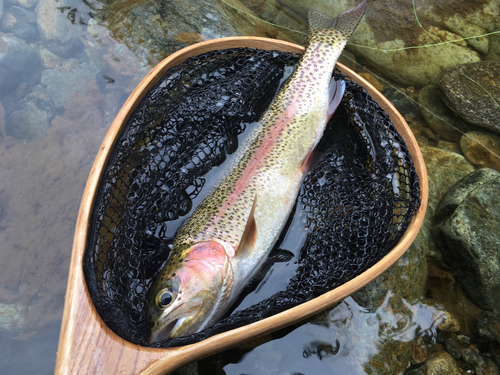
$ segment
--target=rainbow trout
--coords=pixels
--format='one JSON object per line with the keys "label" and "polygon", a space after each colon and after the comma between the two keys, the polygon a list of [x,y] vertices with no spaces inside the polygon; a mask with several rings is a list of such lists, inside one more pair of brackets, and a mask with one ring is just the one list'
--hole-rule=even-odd
{"label": "rainbow trout", "polygon": [[342,98],[345,83],[331,79],[334,67],[348,39],[364,15],[366,5],[365,1],[356,7],[341,14],[335,20],[312,7],[309,12],[310,34],[306,50],[289,80],[282,87],[270,107],[263,116],[256,130],[239,152],[237,161],[217,187],[207,196],[181,227],[174,241],[169,260],[155,281],[150,292],[149,309],[152,321],[151,343],[174,337],[189,335],[212,325],[225,313],[264,262],[283,228],[294,205],[313,152],[322,135],[326,125]]}

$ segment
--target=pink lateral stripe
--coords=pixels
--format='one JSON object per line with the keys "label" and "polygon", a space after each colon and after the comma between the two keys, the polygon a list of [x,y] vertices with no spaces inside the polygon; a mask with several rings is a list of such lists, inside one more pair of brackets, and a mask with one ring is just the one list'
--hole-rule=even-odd
{"label": "pink lateral stripe", "polygon": [[219,211],[218,220],[226,211],[247,188],[251,177],[268,156],[280,135],[280,132],[284,130],[296,113],[296,105],[290,105],[278,120],[271,128],[268,136],[264,139],[262,143],[252,154],[252,158],[243,171],[237,181],[232,192],[230,194],[226,202],[220,207]]}

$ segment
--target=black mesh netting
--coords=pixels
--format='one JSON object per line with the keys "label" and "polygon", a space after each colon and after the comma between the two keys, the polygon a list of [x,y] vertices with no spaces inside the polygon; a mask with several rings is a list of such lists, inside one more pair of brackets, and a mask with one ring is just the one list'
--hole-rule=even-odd
{"label": "black mesh netting", "polygon": [[[169,255],[169,246],[183,217],[188,214],[205,184],[205,176],[213,167],[221,164],[238,146],[237,136],[244,131],[246,124],[258,119],[272,99],[286,68],[298,62],[299,55],[242,48],[208,53],[191,58],[177,67],[170,69],[142,101],[129,120],[113,151],[102,178],[91,218],[84,264],[85,277],[94,304],[103,321],[121,337],[134,343],[148,345],[150,330],[147,293],[151,284]],[[395,246],[420,204],[420,189],[411,156],[402,138],[381,108],[361,87],[339,73],[334,74],[346,79],[346,92],[318,147],[320,159],[306,177],[300,193],[298,206],[307,219],[305,224],[307,238],[298,258],[298,266],[286,289],[246,309],[231,314],[212,327],[194,335],[169,340],[154,346],[177,346],[199,341],[213,335],[272,315],[318,296],[348,281],[371,266]]]}

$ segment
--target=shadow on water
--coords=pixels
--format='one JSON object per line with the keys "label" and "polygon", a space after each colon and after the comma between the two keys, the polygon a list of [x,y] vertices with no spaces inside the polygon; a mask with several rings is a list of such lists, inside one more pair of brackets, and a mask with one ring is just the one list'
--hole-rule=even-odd
{"label": "shadow on water", "polygon": [[[230,4],[272,24],[262,23],[219,1],[173,2],[151,1],[0,0],[0,252],[0,367],[7,373],[53,373],[68,272],[73,232],[80,198],[95,155],[113,118],[130,93],[153,65],[167,55],[187,45],[210,38],[238,35],[257,35],[304,43],[305,38],[293,30],[305,31],[305,10],[310,5],[295,1],[234,1]],[[416,338],[423,338],[425,353],[434,351],[437,343],[453,342],[465,350],[473,336],[477,317],[485,316],[469,299],[456,271],[450,271],[431,235],[431,218],[446,190],[478,167],[486,166],[499,170],[498,132],[472,125],[448,109],[442,102],[443,92],[437,89],[433,70],[466,62],[485,60],[497,61],[500,56],[499,35],[462,39],[498,31],[500,27],[488,11],[495,2],[483,0],[463,8],[464,1],[457,1],[450,16],[443,2],[416,3],[423,26],[442,42],[463,39],[443,46],[451,52],[421,47],[410,51],[382,52],[414,45],[436,44],[437,40],[418,29],[411,1],[401,1],[388,12],[387,2],[369,2],[368,23],[363,24],[351,43],[373,48],[349,47],[342,62],[355,69],[391,99],[409,123],[424,152],[431,182],[429,217],[411,250],[419,256],[402,261],[380,278],[384,284],[374,286],[367,297],[348,298],[335,308],[308,321],[200,362],[199,369],[211,373],[384,373],[378,366],[397,356],[397,372],[404,372],[410,360],[415,364],[423,363],[427,357],[415,358]],[[388,26],[383,33],[374,35],[370,27],[379,22]],[[499,345],[475,343],[483,353]],[[471,372],[478,365],[461,360],[462,368]],[[435,262],[427,279],[427,256]],[[457,307],[467,306],[469,316],[462,316]],[[481,357],[485,366],[491,362],[492,353]],[[420,269],[418,277],[400,270]],[[457,341],[456,336],[468,336],[468,344]],[[395,32],[404,35],[405,40],[392,37]],[[411,74],[411,69],[420,73],[421,79]],[[325,8],[318,0],[313,5]],[[447,64],[450,55],[456,60]],[[432,58],[440,62],[431,66]]]}

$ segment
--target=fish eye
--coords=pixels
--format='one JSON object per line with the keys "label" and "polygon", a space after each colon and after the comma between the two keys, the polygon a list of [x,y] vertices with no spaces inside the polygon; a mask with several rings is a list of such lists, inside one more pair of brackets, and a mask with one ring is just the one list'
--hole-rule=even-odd
{"label": "fish eye", "polygon": [[170,289],[163,289],[157,294],[156,299],[156,304],[158,308],[163,309],[167,308],[173,301],[174,299],[174,295],[172,290]]}

